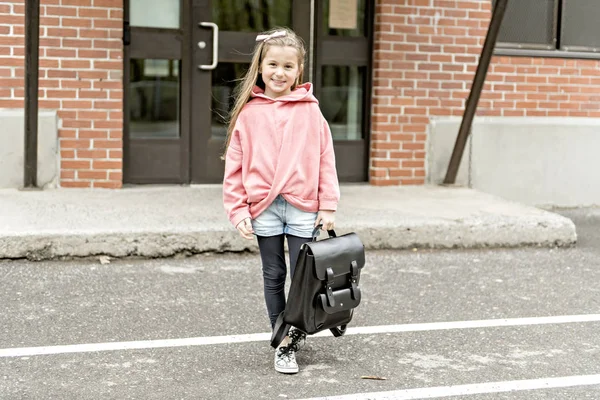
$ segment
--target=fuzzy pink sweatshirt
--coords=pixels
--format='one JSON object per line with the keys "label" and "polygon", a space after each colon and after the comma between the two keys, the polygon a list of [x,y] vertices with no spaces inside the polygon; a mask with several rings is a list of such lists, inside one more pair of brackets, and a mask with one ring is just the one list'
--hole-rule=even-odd
{"label": "fuzzy pink sweatshirt", "polygon": [[230,221],[235,226],[245,218],[255,218],[263,212],[280,193],[291,205],[308,212],[316,212],[320,210],[336,210],[340,195],[331,133],[328,125],[319,108],[310,83],[298,86],[291,94],[272,99],[266,96],[261,88],[255,86],[250,100],[243,108],[235,124],[226,156],[223,195],[224,206]]}

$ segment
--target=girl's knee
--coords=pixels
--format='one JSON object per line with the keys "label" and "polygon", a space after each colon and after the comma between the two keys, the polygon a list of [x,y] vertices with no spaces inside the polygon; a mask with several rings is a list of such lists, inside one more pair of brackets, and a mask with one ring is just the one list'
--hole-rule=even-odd
{"label": "girl's knee", "polygon": [[264,272],[263,276],[264,280],[265,288],[273,289],[273,290],[277,289],[281,289],[285,286],[286,274],[284,270],[283,273],[279,272],[270,273],[266,274]]}

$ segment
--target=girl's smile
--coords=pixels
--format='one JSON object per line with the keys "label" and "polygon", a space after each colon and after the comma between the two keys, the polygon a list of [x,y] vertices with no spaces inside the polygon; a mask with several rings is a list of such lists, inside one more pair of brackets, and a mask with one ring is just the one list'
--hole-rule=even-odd
{"label": "girl's smile", "polygon": [[292,86],[296,83],[301,71],[302,65],[299,65],[299,57],[298,52],[295,48],[288,46],[270,46],[260,66],[259,72],[265,84],[265,95],[272,98],[276,98],[285,95],[290,94]]}

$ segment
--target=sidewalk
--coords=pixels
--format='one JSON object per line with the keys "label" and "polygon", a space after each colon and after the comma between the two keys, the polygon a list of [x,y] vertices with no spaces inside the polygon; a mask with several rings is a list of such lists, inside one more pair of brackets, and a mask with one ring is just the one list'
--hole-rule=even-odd
{"label": "sidewalk", "polygon": [[[37,260],[61,257],[81,257],[97,255],[163,257],[185,252],[189,253],[257,250],[256,242],[242,239],[228,221],[221,205],[221,185],[202,185],[187,187],[176,186],[131,188],[118,190],[90,190],[68,189],[37,191],[0,190],[0,258],[27,258]],[[342,197],[336,217],[336,234],[355,231],[368,249],[517,247],[522,246],[567,246],[576,243],[575,225],[569,219],[553,213],[508,201],[466,188],[427,186],[397,187],[375,187],[367,185],[342,185]]]}

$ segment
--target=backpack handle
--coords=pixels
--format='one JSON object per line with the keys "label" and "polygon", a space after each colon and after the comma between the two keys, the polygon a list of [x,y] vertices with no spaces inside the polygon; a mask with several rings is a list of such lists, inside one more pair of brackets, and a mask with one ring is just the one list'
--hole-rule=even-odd
{"label": "backpack handle", "polygon": [[[323,226],[321,223],[314,228],[312,235],[312,240],[313,242],[317,241],[317,237],[318,237]],[[337,237],[337,236],[334,230],[327,230],[329,237]]]}

